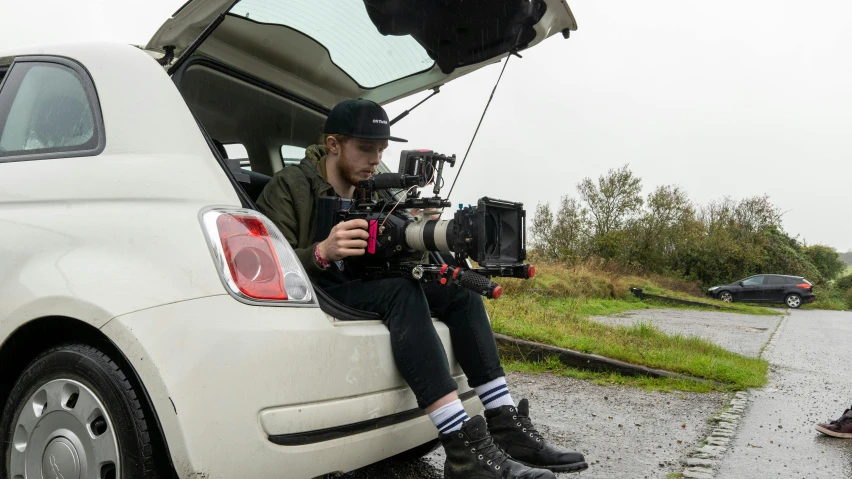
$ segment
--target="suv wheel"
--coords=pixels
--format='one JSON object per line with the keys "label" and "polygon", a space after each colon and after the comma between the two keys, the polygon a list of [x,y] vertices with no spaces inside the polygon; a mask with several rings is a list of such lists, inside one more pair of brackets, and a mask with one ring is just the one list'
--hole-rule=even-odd
{"label": "suv wheel", "polygon": [[731,293],[726,291],[723,292],[719,294],[719,299],[724,302],[730,303],[733,302],[733,297]]}
{"label": "suv wheel", "polygon": [[94,478],[101,479],[151,479],[159,477],[154,464],[153,451],[148,430],[148,418],[137,398],[137,391],[120,367],[105,354],[94,347],[82,344],[71,344],[57,347],[44,352],[29,365],[18,379],[5,405],[0,425],[5,445],[3,475],[8,478],[25,479],[52,477],[71,479]]}
{"label": "suv wheel", "polygon": [[800,295],[796,294],[791,294],[786,297],[785,301],[786,305],[790,308],[795,309],[799,308],[802,304],[802,299]]}

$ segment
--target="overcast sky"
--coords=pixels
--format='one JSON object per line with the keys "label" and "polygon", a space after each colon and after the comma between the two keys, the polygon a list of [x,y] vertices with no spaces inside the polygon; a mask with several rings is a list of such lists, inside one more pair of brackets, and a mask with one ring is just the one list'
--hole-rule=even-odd
{"label": "overcast sky", "polygon": [[[646,194],[660,184],[679,184],[699,204],[728,195],[738,198],[767,193],[784,212],[784,229],[812,243],[824,243],[844,251],[852,249],[852,161],[852,66],[848,51],[852,43],[852,3],[838,1],[720,0],[658,0],[646,3],[629,0],[568,0],[580,27],[568,41],[557,35],[519,57],[512,58],[453,195],[453,202],[473,203],[480,195],[524,202],[531,214],[538,201],[556,202],[562,194],[576,195],[575,185],[585,176],[594,177],[626,163],[642,179]],[[5,0],[0,8],[0,48],[36,43],[99,40],[143,44],[185,0]],[[500,68],[492,65],[444,87],[443,92],[394,127],[394,134],[412,140],[407,146],[463,155]],[[414,103],[420,95],[387,106],[391,116]],[[395,168],[399,148],[386,161]]]}

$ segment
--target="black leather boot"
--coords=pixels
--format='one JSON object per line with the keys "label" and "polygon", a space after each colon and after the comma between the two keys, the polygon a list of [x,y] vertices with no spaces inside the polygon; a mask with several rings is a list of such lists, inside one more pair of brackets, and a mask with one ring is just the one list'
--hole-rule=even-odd
{"label": "black leather boot", "polygon": [[551,471],[531,468],[518,463],[507,456],[494,442],[488,433],[485,419],[481,416],[477,415],[465,422],[461,430],[454,431],[440,436],[446,455],[444,474],[444,479],[557,479]]}
{"label": "black leather boot", "polygon": [[510,406],[503,406],[484,411],[489,431],[497,445],[517,461],[528,466],[548,469],[555,472],[578,472],[589,468],[583,455],[575,452],[570,452],[558,446],[548,444],[533,426],[529,417],[529,407],[527,399],[522,399],[517,408]]}

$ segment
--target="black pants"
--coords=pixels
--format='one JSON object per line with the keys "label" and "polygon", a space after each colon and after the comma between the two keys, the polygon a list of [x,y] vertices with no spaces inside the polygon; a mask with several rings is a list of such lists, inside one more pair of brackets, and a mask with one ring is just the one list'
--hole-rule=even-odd
{"label": "black pants", "polygon": [[323,288],[335,299],[351,307],[381,314],[389,330],[394,358],[400,373],[414,392],[420,407],[425,408],[458,388],[450,374],[448,362],[443,346],[433,325],[430,310],[449,328],[454,353],[468,379],[470,387],[479,386],[504,375],[492,330],[480,295],[466,289],[432,283],[421,284],[406,277],[366,281],[358,280]]}

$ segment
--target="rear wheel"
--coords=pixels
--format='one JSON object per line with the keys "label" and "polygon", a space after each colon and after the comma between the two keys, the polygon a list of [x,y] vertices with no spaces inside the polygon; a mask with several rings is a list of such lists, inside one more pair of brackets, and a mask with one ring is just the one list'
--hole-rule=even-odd
{"label": "rear wheel", "polygon": [[151,479],[162,477],[156,469],[149,432],[148,416],[139,403],[136,390],[119,366],[104,353],[91,346],[80,344],[70,344],[48,350],[33,361],[21,375],[11,392],[0,421],[4,445],[4,476],[14,479],[50,478],[79,479]]}
{"label": "rear wheel", "polygon": [[733,302],[733,297],[731,293],[729,292],[725,291],[719,294],[719,299],[724,302],[729,303]]}
{"label": "rear wheel", "polygon": [[794,309],[801,307],[802,303],[802,299],[800,295],[796,294],[791,294],[786,297],[785,302],[788,307]]}

